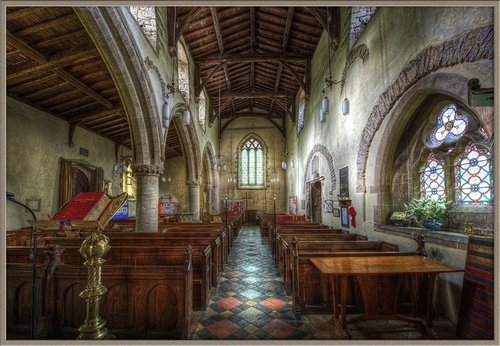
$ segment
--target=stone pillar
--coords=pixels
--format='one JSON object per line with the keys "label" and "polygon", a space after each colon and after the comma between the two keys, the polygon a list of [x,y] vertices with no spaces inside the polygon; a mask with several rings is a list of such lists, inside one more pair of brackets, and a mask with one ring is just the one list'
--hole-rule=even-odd
{"label": "stone pillar", "polygon": [[159,193],[159,176],[163,169],[155,165],[143,165],[139,164],[134,166],[133,170],[137,180],[137,195],[136,218],[136,231],[145,232],[158,232],[158,215]]}
{"label": "stone pillar", "polygon": [[211,211],[210,211],[213,215],[217,215],[220,214],[220,205],[218,195],[218,187],[215,185],[213,185],[210,191]]}
{"label": "stone pillar", "polygon": [[192,181],[187,183],[188,187],[189,203],[190,210],[193,214],[193,219],[195,220],[199,220],[200,218],[200,184],[197,182]]}

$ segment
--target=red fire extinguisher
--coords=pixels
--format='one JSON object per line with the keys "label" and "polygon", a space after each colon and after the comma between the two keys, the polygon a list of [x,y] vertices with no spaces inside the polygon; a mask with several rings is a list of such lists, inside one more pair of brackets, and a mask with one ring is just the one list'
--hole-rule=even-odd
{"label": "red fire extinguisher", "polygon": [[350,216],[351,226],[354,228],[356,228],[356,221],[355,217],[356,215],[356,211],[354,207],[350,206],[349,208],[349,212],[348,212]]}

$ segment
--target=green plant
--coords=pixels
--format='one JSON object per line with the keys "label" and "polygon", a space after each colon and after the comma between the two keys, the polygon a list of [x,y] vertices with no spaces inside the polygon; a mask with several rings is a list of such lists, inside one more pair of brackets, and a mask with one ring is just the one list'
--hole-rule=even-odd
{"label": "green plant", "polygon": [[447,213],[447,206],[445,200],[441,199],[436,200],[426,196],[418,198],[414,198],[408,205],[405,202],[406,211],[406,215],[408,219],[414,220],[418,222],[425,221],[443,221]]}

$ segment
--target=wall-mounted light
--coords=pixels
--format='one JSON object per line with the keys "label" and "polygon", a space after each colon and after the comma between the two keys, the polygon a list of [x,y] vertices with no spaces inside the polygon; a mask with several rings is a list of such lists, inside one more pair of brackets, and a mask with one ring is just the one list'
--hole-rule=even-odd
{"label": "wall-mounted light", "polygon": [[325,122],[326,120],[326,113],[324,109],[320,109],[320,122]]}
{"label": "wall-mounted light", "polygon": [[191,121],[191,114],[189,109],[186,109],[183,114],[183,124],[186,126],[190,125]]}
{"label": "wall-mounted light", "polygon": [[344,115],[348,115],[349,113],[349,101],[346,97],[342,102],[342,114]]}
{"label": "wall-mounted light", "polygon": [[322,100],[322,105],[321,109],[323,110],[325,114],[327,114],[329,110],[329,101],[326,95],[325,95]]}
{"label": "wall-mounted light", "polygon": [[282,163],[282,169],[285,170],[287,169],[287,165],[286,161],[283,160]]}
{"label": "wall-mounted light", "polygon": [[294,168],[295,164],[294,165],[294,161],[292,158],[291,163],[291,167]]}

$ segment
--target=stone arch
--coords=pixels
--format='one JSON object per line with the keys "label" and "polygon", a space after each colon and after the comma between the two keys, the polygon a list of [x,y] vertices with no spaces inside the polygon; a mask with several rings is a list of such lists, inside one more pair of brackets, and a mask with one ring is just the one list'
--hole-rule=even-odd
{"label": "stone arch", "polygon": [[485,59],[492,60],[494,55],[494,30],[492,25],[475,29],[434,46],[430,46],[419,52],[415,58],[406,64],[396,79],[379,97],[369,116],[361,135],[362,139],[358,149],[356,165],[357,165],[357,173],[356,192],[366,193],[366,166],[371,144],[382,123],[395,104],[408,89],[425,76],[441,68],[448,67],[467,62],[473,62]]}
{"label": "stone arch", "polygon": [[[171,121],[175,122],[178,133],[181,143],[182,150],[187,164],[188,178],[188,183],[199,183],[199,179],[201,172],[200,164],[201,160],[200,148],[192,120],[189,125],[184,125],[182,119],[184,111],[188,109],[188,107],[184,102],[180,102],[175,105],[171,111]],[[164,143],[166,143],[166,135],[168,131],[166,131],[165,134]]]}
{"label": "stone arch", "polygon": [[343,91],[345,86],[347,74],[350,67],[358,57],[359,58],[361,59],[363,64],[368,60],[369,56],[369,48],[364,44],[360,44],[352,50],[350,51],[345,63],[344,69],[342,75],[341,84],[340,82],[341,88],[340,93],[342,94]]}
{"label": "stone arch", "polygon": [[[372,156],[377,163],[375,168],[374,187],[370,189],[370,193],[378,193],[377,200],[378,205],[375,213],[374,222],[379,223],[384,222],[386,214],[390,211],[392,206],[390,188],[390,183],[392,176],[392,161],[398,145],[406,127],[413,119],[416,109],[422,103],[426,96],[433,94],[440,94],[457,101],[464,105],[467,105],[468,91],[467,84],[468,78],[457,74],[445,73],[436,73],[424,77],[408,89],[389,113],[386,120],[387,124],[378,136],[389,139],[384,144],[371,152],[370,157]],[[475,115],[474,109],[467,109],[468,112]]]}
{"label": "stone arch", "polygon": [[333,196],[333,192],[336,188],[336,181],[335,168],[333,164],[333,159],[327,147],[321,144],[316,144],[310,152],[308,158],[306,162],[304,173],[304,184],[303,193],[306,194],[306,188],[308,179],[308,175],[309,167],[313,158],[316,153],[319,153],[323,155],[327,162],[330,175],[332,190],[328,193]]}
{"label": "stone arch", "polygon": [[208,181],[210,192],[210,211],[212,215],[219,214],[219,175],[214,173],[216,172],[213,169],[215,162],[215,153],[212,146],[209,141],[205,146],[202,157],[205,163],[208,168]]}
{"label": "stone arch", "polygon": [[77,7],[75,11],[97,47],[114,81],[124,107],[131,134],[134,159],[136,165],[140,167],[145,165],[150,166],[145,170],[158,175],[162,169],[161,145],[162,131],[158,106],[155,100],[155,94],[140,54],[126,19],[128,9],[124,7]]}

